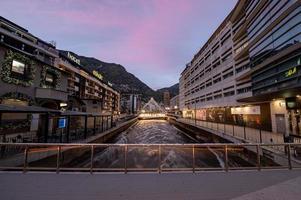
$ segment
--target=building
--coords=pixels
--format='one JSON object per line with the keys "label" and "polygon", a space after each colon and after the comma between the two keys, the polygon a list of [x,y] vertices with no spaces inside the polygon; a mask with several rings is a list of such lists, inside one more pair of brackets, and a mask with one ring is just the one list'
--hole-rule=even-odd
{"label": "building", "polygon": [[72,52],[60,51],[58,64],[59,68],[68,73],[69,75],[67,89],[69,97],[68,99],[67,110],[79,111],[84,112],[94,113],[111,114],[118,114],[119,110],[120,94],[114,89],[113,89],[111,84],[103,80],[103,76],[97,71],[90,71],[83,67],[80,62],[80,59],[75,56]]}
{"label": "building", "polygon": [[140,94],[136,94],[125,93],[121,94],[121,102],[120,100],[121,108],[121,113],[124,114],[137,114],[141,109],[141,96]]}
{"label": "building", "polygon": [[239,0],[234,8],[209,39],[186,66],[180,77],[180,108],[183,112],[184,117],[210,121],[230,123],[271,131],[286,135],[290,134],[301,135],[300,118],[300,102],[299,98],[300,88],[300,66],[301,10],[300,1],[294,0],[275,1],[269,0]]}
{"label": "building", "polygon": [[[95,134],[98,129],[102,131],[113,125],[113,115],[119,114],[119,94],[109,83],[102,81],[100,73],[86,71],[80,64],[80,60],[69,52],[65,56],[53,45],[33,35],[27,30],[12,22],[2,17],[0,17],[0,115],[0,142],[53,142],[75,140],[86,138],[90,134]],[[71,123],[77,125],[72,127]]]}
{"label": "building", "polygon": [[178,113],[179,109],[179,95],[174,96],[172,99],[171,97],[170,104],[170,111],[174,113]]}
{"label": "building", "polygon": [[163,100],[164,106],[165,108],[169,108],[170,106],[170,95],[169,91],[164,91],[163,96]]}
{"label": "building", "polygon": [[[56,59],[58,59],[58,52],[54,46],[44,41],[33,35],[23,28],[4,18],[0,17],[0,69],[1,77],[0,82],[1,86],[0,91],[0,106],[6,108],[14,108],[19,113],[1,113],[0,134],[5,135],[9,133],[14,142],[18,138],[22,139],[23,135],[18,134],[16,138],[16,133],[21,132],[28,136],[35,134],[42,136],[46,121],[45,115],[40,115],[39,113],[53,112],[55,110],[59,111],[68,101],[67,82],[68,74],[56,66]],[[30,115],[24,112],[28,110],[34,114]],[[37,132],[38,129],[42,131]]]}

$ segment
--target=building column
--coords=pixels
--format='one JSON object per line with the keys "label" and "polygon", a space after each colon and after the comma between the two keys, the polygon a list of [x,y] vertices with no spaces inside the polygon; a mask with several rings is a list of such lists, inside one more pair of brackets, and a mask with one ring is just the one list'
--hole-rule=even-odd
{"label": "building column", "polygon": [[101,116],[101,117],[101,132],[104,132],[104,122],[103,124],[104,120],[103,116]]}
{"label": "building column", "polygon": [[69,116],[71,115],[67,116],[67,124],[66,131],[67,129],[66,138],[68,144],[70,140],[70,130],[71,116]]}
{"label": "building column", "polygon": [[96,116],[94,116],[94,122],[93,135],[97,134],[96,133]]}
{"label": "building column", "polygon": [[48,138],[49,126],[49,113],[46,113],[45,116],[45,126],[44,139],[44,143],[47,143],[48,142]]}
{"label": "building column", "polygon": [[84,139],[88,138],[87,137],[87,123],[88,117],[89,116],[85,115],[85,122],[84,135]]}

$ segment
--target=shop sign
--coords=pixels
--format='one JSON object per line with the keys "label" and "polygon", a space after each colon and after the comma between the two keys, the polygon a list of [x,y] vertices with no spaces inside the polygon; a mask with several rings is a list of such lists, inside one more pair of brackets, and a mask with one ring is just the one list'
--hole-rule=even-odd
{"label": "shop sign", "polygon": [[68,58],[79,65],[80,65],[80,59],[77,58],[69,52],[67,54]]}
{"label": "shop sign", "polygon": [[285,72],[285,77],[290,77],[297,73],[297,67],[294,67],[290,69]]}
{"label": "shop sign", "polygon": [[231,114],[239,114],[254,115],[259,115],[261,114],[260,110],[260,106],[248,106],[244,107],[239,107],[231,108]]}
{"label": "shop sign", "polygon": [[96,70],[92,70],[94,71],[92,72],[94,76],[101,80],[103,80],[103,76],[98,72]]}

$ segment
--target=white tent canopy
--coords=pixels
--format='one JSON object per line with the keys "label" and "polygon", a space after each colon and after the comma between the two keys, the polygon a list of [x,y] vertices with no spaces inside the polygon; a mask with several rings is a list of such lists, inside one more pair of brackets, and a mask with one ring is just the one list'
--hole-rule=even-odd
{"label": "white tent canopy", "polygon": [[142,110],[147,113],[165,113],[164,109],[153,99],[153,97],[148,101],[149,102],[144,105]]}

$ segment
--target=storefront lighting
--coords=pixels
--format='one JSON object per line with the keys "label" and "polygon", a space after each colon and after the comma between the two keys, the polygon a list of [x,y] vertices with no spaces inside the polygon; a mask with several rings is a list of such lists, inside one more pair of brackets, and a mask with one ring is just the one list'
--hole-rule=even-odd
{"label": "storefront lighting", "polygon": [[60,103],[60,107],[66,107],[67,105],[67,103]]}

